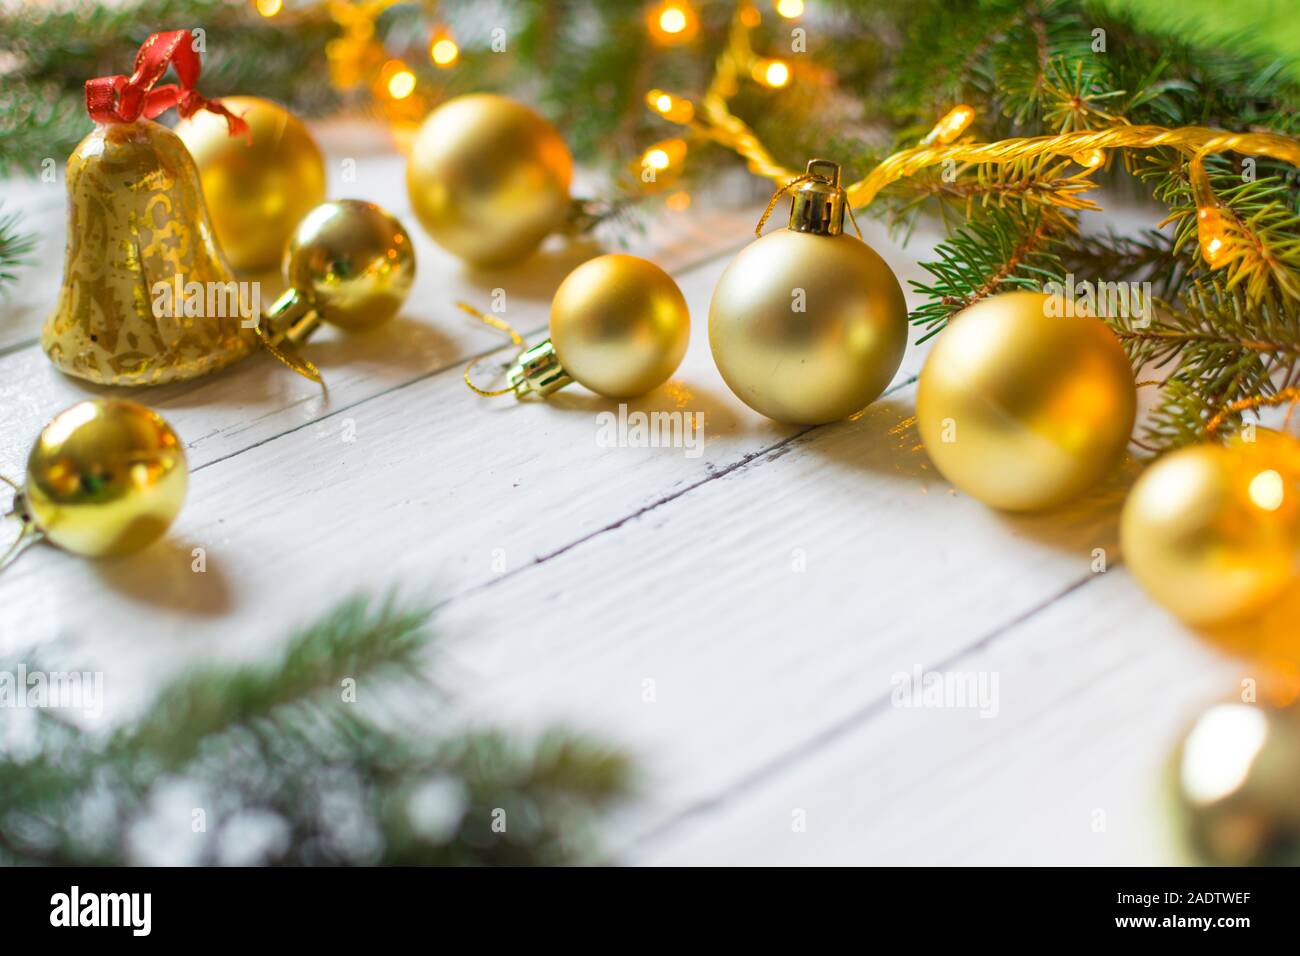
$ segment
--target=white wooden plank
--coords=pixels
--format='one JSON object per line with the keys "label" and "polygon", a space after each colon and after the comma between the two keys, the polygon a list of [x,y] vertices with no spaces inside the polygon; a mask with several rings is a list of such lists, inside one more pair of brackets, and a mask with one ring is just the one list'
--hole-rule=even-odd
{"label": "white wooden plank", "polygon": [[[1236,692],[1242,676],[1259,676],[1189,635],[1143,595],[1122,568],[1093,579],[1038,615],[980,647],[937,666],[946,672],[998,675],[997,715],[984,719],[976,709],[906,708],[892,704],[892,671],[879,668],[864,676],[862,718],[791,750],[780,768],[735,781],[723,800],[699,808],[627,853],[628,861],[644,863],[826,864],[1171,865],[1187,859],[1170,819],[1167,758],[1179,735],[1202,707]],[[800,810],[807,829],[792,826]]]}
{"label": "white wooden plank", "polygon": [[[525,573],[452,603],[445,614],[467,677],[464,691],[484,713],[527,721],[547,712],[608,729],[642,756],[651,775],[646,805],[624,826],[624,835],[650,832],[683,809],[724,797],[739,782],[859,713],[880,695],[881,676],[937,664],[1090,578],[1093,548],[1114,552],[1117,497],[1109,489],[1073,513],[1007,519],[954,492],[930,468],[908,423],[914,389],[910,385],[872,407],[859,420],[811,431],[750,465],[710,481],[550,561],[537,573]],[[501,607],[517,614],[521,633],[501,632]],[[657,700],[643,700],[650,680]]]}
{"label": "white wooden plank", "polygon": [[36,342],[42,322],[53,308],[59,293],[64,258],[65,216],[65,194],[60,163],[54,170],[57,179],[48,182],[38,178],[6,181],[0,189],[0,214],[21,216],[18,232],[34,238],[33,251],[14,272],[19,280],[5,286],[0,293],[0,355]]}
{"label": "white wooden plank", "polygon": [[[697,459],[680,450],[597,448],[597,413],[615,405],[576,388],[545,402],[484,401],[465,391],[457,368],[419,380],[230,458],[203,451],[201,435],[195,457],[215,463],[195,472],[190,499],[171,539],[140,556],[109,564],[87,562],[47,549],[28,554],[0,579],[0,631],[16,641],[41,642],[59,635],[89,635],[110,660],[133,658],[131,681],[147,673],[150,661],[169,668],[220,646],[261,645],[345,590],[400,581],[427,582],[443,598],[491,579],[496,549],[503,549],[508,567],[519,567],[606,527],[794,434],[739,406],[718,378],[698,323],[687,360],[675,381],[632,407],[652,410],[685,408],[705,415],[706,447]],[[725,257],[681,277],[694,316],[702,316]],[[208,549],[207,575],[189,574],[192,548]],[[168,412],[186,437],[188,405]],[[268,403],[280,417],[310,413]],[[173,592],[151,600],[163,581]]]}
{"label": "white wooden plank", "polygon": [[[568,265],[542,259],[504,277],[467,273],[417,233],[422,278],[402,322],[371,337],[326,337],[311,346],[332,384],[328,400],[266,360],[200,382],[136,394],[163,411],[186,439],[196,471],[187,508],[169,539],[136,558],[95,564],[41,548],[0,576],[0,650],[67,637],[78,660],[107,669],[110,715],[136,707],[164,675],[191,661],[256,656],[341,594],[401,581],[405,591],[445,600],[452,682],[474,712],[531,726],[560,716],[626,743],[645,761],[648,800],[621,821],[617,839],[639,858],[716,852],[718,860],[744,857],[730,845],[711,845],[688,826],[659,831],[688,810],[712,819],[712,804],[744,834],[745,806],[734,791],[750,779],[785,781],[806,744],[862,722],[884,673],[941,663],[1088,579],[1092,548],[1113,548],[1115,500],[1065,516],[1003,518],[954,493],[932,473],[909,424],[912,388],[903,388],[854,421],[798,434],[760,419],[733,399],[711,365],[704,328],[709,297],[726,255],[692,271],[688,264],[746,241],[752,214],[709,216],[696,212],[644,240],[653,257],[680,276],[695,322],[690,353],[674,382],[632,408],[703,412],[707,442],[698,459],[678,449],[598,448],[596,415],[615,406],[575,388],[546,403],[485,402],[468,394],[459,380],[459,362],[501,340],[466,324],[447,304],[458,296],[480,301],[498,284],[509,289],[512,319],[528,332],[544,328],[547,299]],[[87,391],[52,371],[30,347],[0,358],[0,468],[15,473],[40,423]],[[355,195],[379,199],[395,180],[382,149],[359,156]],[[913,260],[926,243],[902,253],[868,223],[868,236],[905,279],[921,275]],[[897,383],[918,371],[925,350],[911,349]],[[912,820],[909,793],[896,791],[888,807]],[[194,547],[206,549],[208,572],[190,571]],[[654,681],[656,702],[645,702],[646,679]]]}

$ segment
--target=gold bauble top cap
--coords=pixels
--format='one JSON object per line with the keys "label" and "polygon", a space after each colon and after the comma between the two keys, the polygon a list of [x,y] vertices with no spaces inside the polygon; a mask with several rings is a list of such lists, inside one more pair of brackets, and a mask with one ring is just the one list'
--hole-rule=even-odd
{"label": "gold bauble top cap", "polygon": [[788,227],[791,231],[833,236],[842,233],[846,199],[845,191],[840,186],[841,168],[836,162],[820,159],[812,159],[807,163],[806,174],[809,178],[796,187],[793,193]]}

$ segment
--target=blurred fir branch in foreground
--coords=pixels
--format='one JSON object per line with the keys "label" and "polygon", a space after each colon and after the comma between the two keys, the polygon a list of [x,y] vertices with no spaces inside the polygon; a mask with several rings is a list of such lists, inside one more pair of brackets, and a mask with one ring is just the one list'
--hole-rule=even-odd
{"label": "blurred fir branch in foreground", "polygon": [[[56,709],[32,709],[32,739],[0,753],[0,864],[119,865],[152,862],[160,845],[171,862],[291,865],[374,864],[429,865],[547,865],[589,861],[595,852],[593,820],[628,791],[630,767],[623,756],[559,729],[527,742],[498,730],[466,730],[449,716],[445,697],[419,673],[430,638],[430,612],[354,598],[296,635],[275,664],[204,669],[168,685],[139,719],[109,734],[92,733],[63,719]],[[374,704],[417,698],[424,714],[373,716]],[[345,700],[350,685],[361,703]],[[203,829],[193,826],[202,809]]]}
{"label": "blurred fir branch in foreground", "polygon": [[20,217],[15,213],[5,214],[0,204],[0,286],[14,278],[14,269],[26,263],[35,245],[35,237],[20,230]]}

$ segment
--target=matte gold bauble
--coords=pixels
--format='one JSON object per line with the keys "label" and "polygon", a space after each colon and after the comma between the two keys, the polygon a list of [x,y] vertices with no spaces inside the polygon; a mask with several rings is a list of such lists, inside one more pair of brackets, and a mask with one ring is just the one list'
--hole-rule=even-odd
{"label": "matte gold bauble", "polygon": [[397,314],[409,293],[416,274],[416,260],[409,235],[398,220],[378,205],[360,200],[340,200],[323,203],[308,213],[295,231],[284,254],[285,277],[290,287],[266,314],[272,341],[278,345],[286,340],[292,346],[301,345],[323,320],[350,331],[363,331],[389,321]]}
{"label": "matte gold bauble", "polygon": [[557,131],[533,111],[512,100],[492,94],[470,94],[447,101],[428,116],[415,137],[407,165],[407,186],[414,213],[432,238],[455,255],[477,266],[498,266],[517,262],[533,252],[546,236],[563,223],[569,208],[573,163],[569,151]]}
{"label": "matte gold bauble", "polygon": [[238,269],[261,270],[277,267],[291,234],[306,213],[325,199],[326,180],[323,156],[304,124],[280,105],[258,97],[224,97],[222,105],[248,122],[250,137],[229,136],[224,117],[204,110],[180,121],[175,130],[195,159],[216,234],[230,264]]}
{"label": "matte gold bauble", "polygon": [[1177,749],[1173,766],[1173,788],[1180,819],[1188,844],[1200,862],[1210,865],[1300,865],[1300,708],[1277,708],[1260,703],[1231,702],[1213,706],[1198,718]]}
{"label": "matte gold bauble", "polygon": [[1300,560],[1300,446],[1291,438],[1257,428],[1254,442],[1235,440],[1229,447],[1204,443],[1165,455],[1146,470],[1130,492],[1121,518],[1121,546],[1125,564],[1145,590],[1160,604],[1190,625],[1213,625],[1241,619],[1260,611],[1295,582]]}
{"label": "matte gold bauble", "polygon": [[794,196],[789,228],[765,235],[748,245],[728,266],[715,289],[709,312],[709,339],[715,361],[726,384],[747,405],[769,418],[789,424],[812,425],[844,418],[868,405],[887,387],[900,366],[907,342],[907,310],[900,284],[885,261],[861,240],[842,232],[845,196],[839,186],[839,166],[816,159],[808,166],[833,170],[804,184]]}
{"label": "matte gold bauble", "polygon": [[996,295],[958,313],[938,338],[920,374],[917,398],[918,428],[929,456],[941,474],[960,490],[993,507],[1015,511],[1035,510],[1060,504],[1090,488],[1119,462],[1130,436],[1136,411],[1136,386],[1128,359],[1115,336],[1099,319],[1079,314],[1061,315],[1060,301],[1041,293],[1025,291]]}
{"label": "matte gold bauble", "polygon": [[590,259],[567,276],[552,299],[550,324],[551,339],[560,365],[569,376],[591,390],[611,398],[628,398],[647,393],[665,382],[679,366],[689,343],[690,323],[688,305],[674,280],[654,263],[631,255],[612,254]]}
{"label": "matte gold bauble", "polygon": [[186,493],[188,477],[184,448],[174,431],[158,414],[136,403],[116,398],[84,401],[60,413],[43,430],[29,456],[23,497],[29,516],[48,541],[66,550],[92,557],[127,554],[144,548],[164,533],[178,514]]}

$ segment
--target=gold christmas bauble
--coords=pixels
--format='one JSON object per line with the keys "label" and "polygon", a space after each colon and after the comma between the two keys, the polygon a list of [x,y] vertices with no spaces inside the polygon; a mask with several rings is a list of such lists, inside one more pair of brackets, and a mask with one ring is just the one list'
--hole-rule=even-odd
{"label": "gold christmas bauble", "polygon": [[451,99],[429,114],[414,139],[407,166],[407,186],[414,213],[432,238],[455,255],[477,266],[498,266],[517,262],[533,252],[547,235],[563,224],[569,208],[573,162],[567,147],[556,130],[532,110],[512,100],[492,94],[472,94]]}
{"label": "gold christmas bauble", "polygon": [[1258,703],[1230,702],[1211,707],[1197,719],[1180,744],[1173,763],[1173,789],[1179,817],[1188,845],[1200,862],[1210,865],[1300,865],[1300,707],[1281,708]]}
{"label": "gold christmas bauble", "polygon": [[885,389],[900,366],[907,342],[907,309],[899,282],[883,259],[864,242],[842,232],[846,203],[838,165],[824,160],[812,160],[802,185],[793,193],[789,226],[753,241],[728,265],[715,290],[708,315],[711,351],[724,381],[743,402],[767,417],[789,424],[813,425],[844,418],[868,405]]}
{"label": "gold christmas bauble", "polygon": [[170,426],[154,412],[134,402],[118,399],[98,399],[80,402],[57,415],[41,433],[28,458],[24,500],[34,522],[50,542],[71,552],[94,557],[127,554],[146,547],[166,531],[181,508],[189,479],[183,445]]}
{"label": "gold christmas bauble", "polygon": [[724,381],[741,400],[764,416],[789,424],[812,425],[842,419],[870,404],[888,385],[899,368],[907,343],[907,309],[899,283],[885,261],[861,240],[847,234],[817,235],[784,229],[767,234],[743,249],[722,274],[711,301],[708,326],[712,353]]}
{"label": "gold christmas bauble", "polygon": [[179,122],[176,131],[194,158],[217,238],[230,264],[240,270],[262,270],[277,267],[291,234],[304,215],[326,197],[326,179],[323,155],[304,124],[280,105],[257,97],[236,96],[223,98],[223,105],[249,123],[250,137],[230,136],[223,116],[202,110]]}
{"label": "gold christmas bauble", "polygon": [[916,420],[928,455],[941,474],[956,487],[990,506],[1016,512],[1058,505],[1088,489],[1112,469],[1124,453],[1135,419],[1136,386],[1128,359],[1114,334],[1098,319],[1080,314],[1061,315],[1060,300],[1041,293],[1025,291],[996,295],[958,313],[937,340],[919,376]]}
{"label": "gold christmas bauble", "polygon": [[680,364],[689,343],[690,323],[688,305],[674,280],[655,264],[632,255],[608,254],[590,260],[568,274],[552,300],[550,324],[551,341],[560,364],[569,376],[593,391],[611,398],[627,398],[644,394],[666,382]]}
{"label": "gold christmas bauble", "polygon": [[393,319],[405,300],[415,279],[416,265],[411,239],[399,221],[379,205],[359,200],[335,200],[318,205],[301,220],[285,251],[285,276],[294,291],[319,312],[320,318],[350,331],[363,331]]}
{"label": "gold christmas bauble", "polygon": [[1160,458],[1143,473],[1128,496],[1121,519],[1121,547],[1125,563],[1143,588],[1159,603],[1186,622],[1195,625],[1212,625],[1235,621],[1259,612],[1295,581],[1300,563],[1300,445],[1289,437],[1257,428],[1254,442],[1235,440],[1231,445],[1203,444],[1184,448]]}

